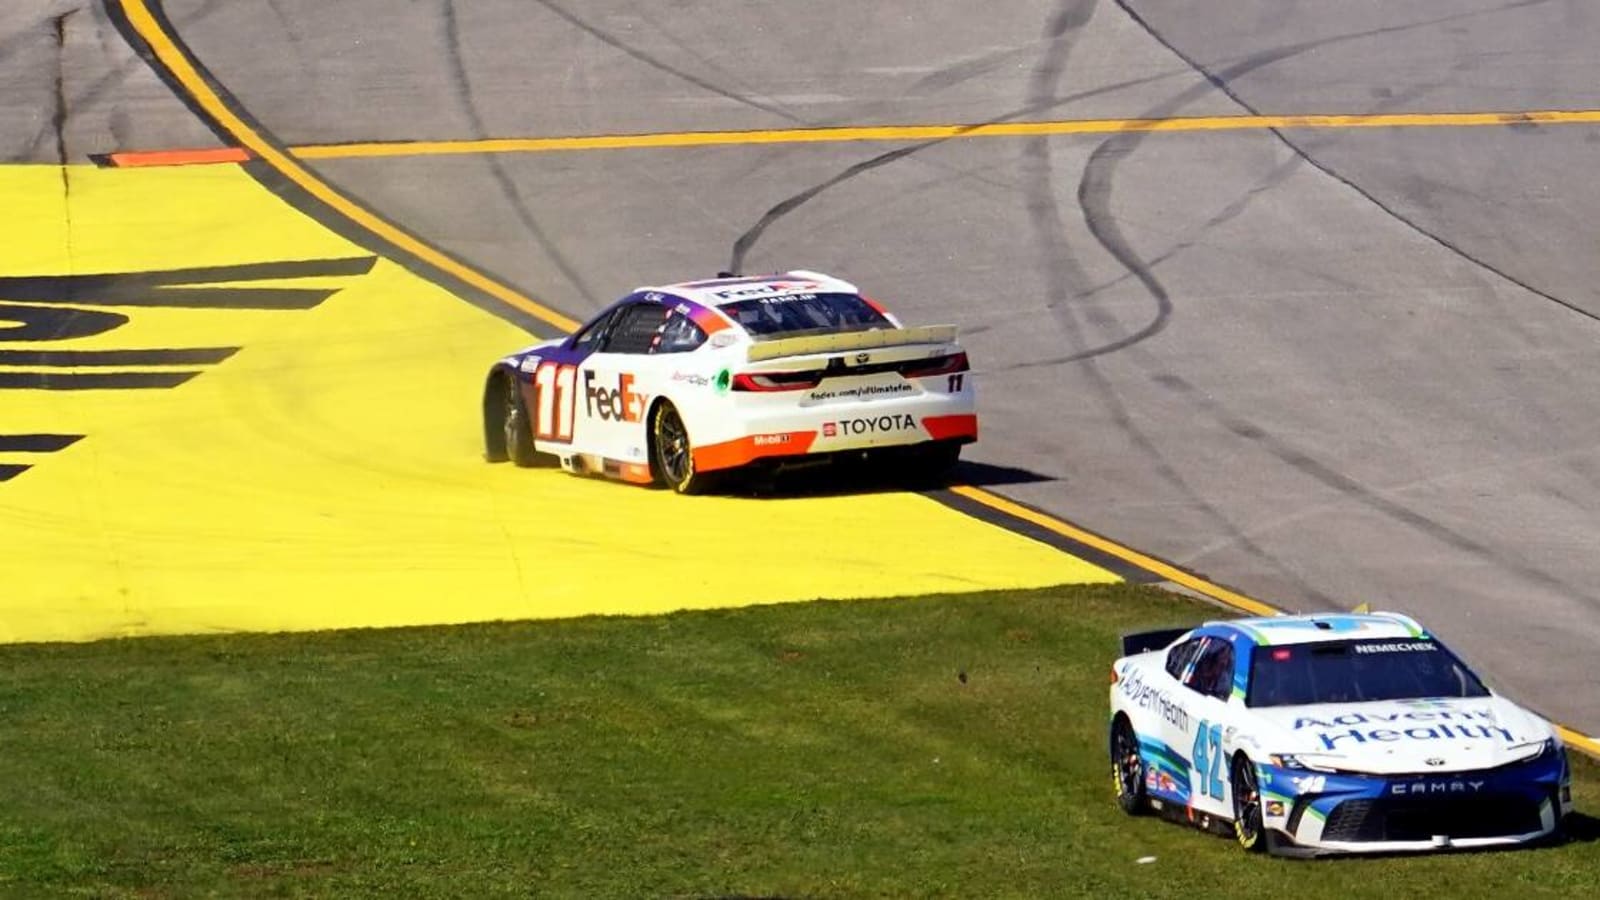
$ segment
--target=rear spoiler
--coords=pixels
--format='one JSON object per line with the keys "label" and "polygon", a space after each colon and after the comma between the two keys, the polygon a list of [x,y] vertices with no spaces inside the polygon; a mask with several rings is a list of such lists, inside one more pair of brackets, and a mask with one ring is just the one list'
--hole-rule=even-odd
{"label": "rear spoiler", "polygon": [[1142,632],[1124,635],[1122,639],[1123,650],[1121,655],[1129,656],[1166,648],[1178,638],[1189,632],[1193,628],[1178,628]]}
{"label": "rear spoiler", "polygon": [[753,362],[789,356],[825,353],[834,353],[919,344],[947,344],[955,341],[957,332],[956,325],[935,325],[905,328],[858,331],[760,341],[749,345],[747,360]]}

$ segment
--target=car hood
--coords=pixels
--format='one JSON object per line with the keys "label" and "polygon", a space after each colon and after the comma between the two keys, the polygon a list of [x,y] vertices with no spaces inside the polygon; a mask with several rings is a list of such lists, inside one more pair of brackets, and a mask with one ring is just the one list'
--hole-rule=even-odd
{"label": "car hood", "polygon": [[1256,708],[1249,712],[1262,726],[1257,740],[1265,752],[1295,754],[1331,768],[1372,773],[1433,772],[1464,771],[1494,767],[1537,755],[1537,745],[1553,736],[1553,728],[1542,719],[1499,696],[1476,698],[1414,700]]}

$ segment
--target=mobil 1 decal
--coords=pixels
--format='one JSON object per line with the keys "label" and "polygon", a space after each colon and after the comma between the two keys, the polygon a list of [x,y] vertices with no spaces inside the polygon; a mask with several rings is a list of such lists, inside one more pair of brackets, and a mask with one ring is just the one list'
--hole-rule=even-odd
{"label": "mobil 1 decal", "polygon": [[[0,403],[9,391],[128,391],[163,390],[178,387],[237,353],[239,346],[136,346],[84,349],[70,346],[75,340],[112,335],[147,309],[303,311],[317,307],[340,288],[282,286],[276,282],[367,274],[377,257],[364,257],[304,260],[119,273],[0,277]],[[0,434],[0,452],[49,454],[65,449],[84,436],[72,434]],[[8,462],[0,466],[0,483],[28,470],[32,465]],[[275,282],[268,287],[250,282]]]}

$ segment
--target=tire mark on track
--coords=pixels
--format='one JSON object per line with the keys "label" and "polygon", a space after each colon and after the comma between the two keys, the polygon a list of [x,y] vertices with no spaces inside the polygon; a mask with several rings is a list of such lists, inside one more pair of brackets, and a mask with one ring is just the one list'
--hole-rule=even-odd
{"label": "tire mark on track", "polygon": [[[1230,432],[1259,446],[1283,462],[1338,493],[1472,557],[1496,565],[1542,587],[1594,602],[1577,588],[1520,560],[1506,558],[1493,548],[1378,493],[1259,428],[1174,375],[1154,374],[1156,382],[1182,394]],[[1146,135],[1131,133],[1112,137],[1095,149],[1086,168],[1078,193],[1090,231],[1160,302],[1166,292],[1118,229],[1109,203],[1110,181],[1117,162],[1138,146]],[[1116,420],[1140,448],[1151,454],[1160,473],[1223,527],[1232,544],[1274,566],[1313,598],[1332,607],[1332,599],[1318,592],[1288,570],[1214,506],[1199,496],[1165,459],[1158,449],[1133,427],[1107,384],[1102,391]],[[1168,116],[1212,87],[1218,87],[1247,73],[1336,40],[1350,39],[1345,36],[1324,41],[1303,43],[1264,51],[1217,73],[1201,72],[1208,83],[1185,91],[1151,112],[1153,116]],[[1286,140],[1277,129],[1271,129],[1297,158],[1327,173],[1306,151]],[[1159,361],[1140,351],[1134,359],[1149,372],[1159,368]],[[1091,360],[1086,368],[1098,385],[1106,384]],[[1112,343],[1131,348],[1134,342],[1125,340]],[[1126,11],[1127,0],[1113,0]]]}
{"label": "tire mark on track", "polygon": [[[1463,260],[1492,274],[1506,282],[1592,321],[1600,322],[1600,314],[1543,290],[1486,260],[1480,259],[1441,234],[1433,232],[1315,157],[1304,145],[1293,140],[1283,129],[1269,128],[1270,132],[1283,144],[1317,170],[1352,191],[1396,221]],[[1251,115],[1261,115],[1260,111],[1241,96],[1230,83],[1238,76],[1225,71],[1217,72],[1180,50],[1130,5],[1129,0],[1113,0],[1135,23],[1161,45],[1207,80],[1210,84]],[[1295,45],[1291,48],[1297,53],[1339,41],[1392,33],[1485,14],[1544,4],[1551,0],[1521,0],[1488,10],[1480,10],[1403,26],[1396,26]]]}
{"label": "tire mark on track", "polygon": [[[940,137],[888,151],[852,165],[826,180],[789,197],[772,207],[753,225],[734,242],[729,271],[740,272],[748,253],[767,229],[789,213],[825,191],[860,175],[949,141],[952,137]],[[956,137],[987,126],[1013,121],[1093,97],[1117,92],[1128,88],[1157,82],[1170,77],[1172,73],[1161,73],[1155,75],[1132,79],[1058,97],[1052,96],[997,117],[964,127],[954,133]]]}
{"label": "tire mark on track", "polygon": [[1155,375],[1156,382],[1183,395],[1195,406],[1204,410],[1232,433],[1256,444],[1281,461],[1335,491],[1475,559],[1502,568],[1546,589],[1594,604],[1600,604],[1600,599],[1584,593],[1581,588],[1515,558],[1509,558],[1495,549],[1390,498],[1301,451],[1234,413],[1180,377],[1173,375]]}
{"label": "tire mark on track", "polygon": [[[597,308],[603,304],[601,298],[586,282],[577,269],[556,246],[554,240],[536,220],[521,191],[498,156],[488,154],[484,160],[504,199],[526,232],[555,265],[564,278],[571,284],[591,307]],[[478,139],[484,139],[490,136],[480,114],[462,52],[455,0],[442,0],[440,11],[446,51],[450,67],[454,92]]]}
{"label": "tire mark on track", "polygon": [[[1153,440],[1140,429],[1095,357],[1133,344],[1158,331],[1171,311],[1170,299],[1163,303],[1156,324],[1097,348],[1090,348],[1079,316],[1106,333],[1119,329],[1117,320],[1095,304],[1077,305],[1088,291],[1087,279],[1066,238],[1065,222],[1057,200],[1049,139],[1032,137],[1024,146],[1022,165],[1027,211],[1034,233],[1039,265],[1044,268],[1047,305],[1074,351],[1067,358],[1084,363],[1082,369],[1106,411],[1121,432],[1152,461],[1156,473],[1222,529],[1233,543],[1284,576],[1304,595],[1325,606],[1335,607],[1334,599],[1316,589],[1241,530],[1219,508],[1199,494]],[[1088,20],[1096,0],[1068,0],[1047,23],[1046,35],[1051,39],[1029,82],[1029,105],[1053,93],[1064,70],[1072,29]],[[1211,89],[1203,84],[1188,88],[1166,104],[1176,109]],[[1160,301],[1166,299],[1166,290],[1147,273],[1142,280],[1148,289],[1153,282]],[[1106,248],[1116,255],[1120,249],[1137,261],[1125,244]],[[1105,245],[1104,231],[1094,236]],[[1092,157],[1084,179],[1095,164]],[[1103,142],[1102,149],[1119,139]]]}

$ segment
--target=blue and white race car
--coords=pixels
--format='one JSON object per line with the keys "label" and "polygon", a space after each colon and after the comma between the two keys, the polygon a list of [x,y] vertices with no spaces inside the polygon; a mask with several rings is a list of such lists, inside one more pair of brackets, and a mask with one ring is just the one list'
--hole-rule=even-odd
{"label": "blue and white race car", "polygon": [[1211,622],[1197,628],[1128,635],[1111,675],[1109,744],[1118,803],[1130,815],[1151,810],[1235,837],[1245,848],[1289,855],[1417,851],[1521,844],[1557,836],[1572,802],[1567,752],[1552,724],[1493,692],[1461,661],[1410,617],[1389,613],[1270,617]]}

